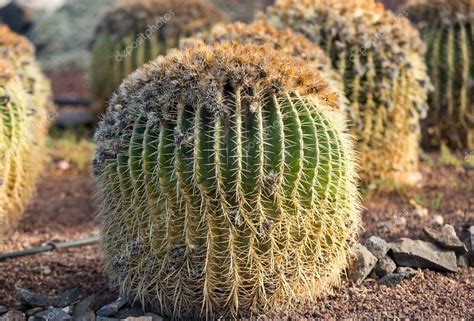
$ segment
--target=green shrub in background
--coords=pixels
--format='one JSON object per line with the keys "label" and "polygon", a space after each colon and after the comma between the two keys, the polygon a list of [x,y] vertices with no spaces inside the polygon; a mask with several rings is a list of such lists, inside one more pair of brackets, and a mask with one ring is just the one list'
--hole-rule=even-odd
{"label": "green shrub in background", "polygon": [[89,54],[88,48],[94,32],[94,29],[101,17],[108,9],[116,4],[119,0],[68,0],[64,5],[55,11],[51,12],[44,12],[36,15],[34,20],[35,24],[31,37],[33,42],[38,49],[38,59],[44,69],[48,70],[59,69],[69,69],[83,71],[87,69]]}

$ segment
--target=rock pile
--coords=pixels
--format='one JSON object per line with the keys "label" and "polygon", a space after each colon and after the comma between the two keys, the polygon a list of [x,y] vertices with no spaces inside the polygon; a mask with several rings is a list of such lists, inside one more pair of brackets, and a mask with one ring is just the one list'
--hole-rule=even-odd
{"label": "rock pile", "polygon": [[414,240],[407,238],[402,238],[394,242],[389,243],[377,236],[371,236],[364,245],[360,244],[356,246],[354,262],[349,273],[350,280],[356,284],[360,284],[368,277],[376,279],[378,283],[394,287],[404,279],[414,276],[416,272],[415,268],[430,269],[442,272],[456,272],[460,268],[470,265],[474,266],[474,226],[468,229],[470,248],[470,252],[457,235],[452,225],[445,225],[439,230],[427,227],[422,230],[428,241]]}
{"label": "rock pile", "polygon": [[46,297],[28,290],[16,287],[16,294],[22,305],[16,310],[8,310],[5,306],[0,306],[0,321],[64,321],[68,320],[75,321],[117,321],[121,320],[130,321],[162,321],[163,317],[150,313],[145,313],[142,308],[131,304],[126,300],[120,297],[115,301],[99,308],[95,308],[97,300],[95,295],[84,297],[79,289],[75,288],[67,291],[54,300],[50,301]]}

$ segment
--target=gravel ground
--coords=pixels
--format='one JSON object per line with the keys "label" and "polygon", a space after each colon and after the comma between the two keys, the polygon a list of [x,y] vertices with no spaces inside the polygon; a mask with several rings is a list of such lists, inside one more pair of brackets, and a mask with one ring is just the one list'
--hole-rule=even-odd
{"label": "gravel ground", "polygon": [[[386,287],[369,280],[358,286],[344,284],[313,306],[305,308],[300,315],[290,315],[291,320],[296,317],[333,319],[349,318],[390,319],[400,318],[420,319],[474,319],[474,268],[464,269],[455,274],[438,273],[421,269],[414,278],[405,280],[395,288]],[[441,215],[446,223],[452,224],[463,238],[467,226],[474,225],[474,172],[445,166],[433,166],[423,165],[424,179],[420,186],[403,194],[384,194],[374,195],[366,202],[363,217],[365,230],[361,236],[362,242],[370,235],[378,235],[390,241],[402,237],[422,238],[421,227],[431,224],[435,215]],[[40,245],[51,240],[62,241],[92,236],[98,232],[93,199],[93,186],[90,173],[72,168],[65,171],[57,168],[57,161],[48,165],[39,186],[38,196],[31,205],[17,231],[6,240],[5,244],[0,246],[0,253]],[[66,290],[77,287],[85,294],[98,294],[98,305],[105,304],[116,298],[117,293],[109,290],[107,278],[102,267],[99,247],[95,245],[0,262],[0,304],[13,308],[19,304],[15,296],[14,286],[20,286],[53,298]],[[416,202],[423,204],[428,211],[417,209]]]}

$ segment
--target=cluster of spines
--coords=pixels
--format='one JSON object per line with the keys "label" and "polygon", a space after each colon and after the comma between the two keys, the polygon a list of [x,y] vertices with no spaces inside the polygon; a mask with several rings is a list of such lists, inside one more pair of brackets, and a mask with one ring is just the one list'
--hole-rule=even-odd
{"label": "cluster of spines", "polygon": [[97,28],[92,48],[89,77],[95,109],[99,113],[104,112],[107,101],[125,78],[142,65],[166,53],[171,49],[179,47],[180,40],[198,33],[209,31],[213,24],[226,20],[224,15],[205,0],[125,0],[116,8],[105,14]]}
{"label": "cluster of spines", "polygon": [[420,136],[419,122],[427,113],[427,96],[431,85],[427,74],[426,67],[420,54],[424,51],[424,46],[417,32],[404,16],[395,16],[384,10],[382,5],[372,1],[352,0],[343,2],[334,0],[317,1],[313,0],[282,0],[268,10],[267,19],[277,27],[290,27],[295,31],[303,34],[326,50],[333,63],[334,68],[340,72],[344,82],[346,95],[352,109],[349,113],[361,160],[361,174],[366,186],[376,183],[386,188],[391,188],[413,183],[413,179],[418,177],[418,147]]}
{"label": "cluster of spines", "polygon": [[315,69],[321,73],[332,89],[336,91],[339,97],[339,105],[346,110],[347,101],[345,97],[342,80],[339,74],[333,69],[331,61],[323,50],[300,34],[293,33],[290,29],[277,29],[263,19],[257,21],[249,24],[239,22],[228,24],[221,23],[214,26],[210,33],[187,39],[181,42],[181,47],[199,46],[203,42],[208,45],[212,45],[217,43],[236,42],[242,44],[246,44],[270,47],[278,51],[282,54],[288,55],[312,65]]}
{"label": "cluster of spines", "polygon": [[359,222],[359,207],[350,141],[344,131],[344,123],[326,83],[300,61],[285,58],[266,48],[225,44],[173,53],[137,72],[121,86],[96,134],[98,145],[95,167],[100,189],[103,246],[109,269],[125,295],[134,297],[171,317],[199,317],[240,316],[294,306],[297,301],[311,301],[322,291],[339,280],[342,270],[346,267]]}
{"label": "cluster of spines", "polygon": [[424,146],[428,148],[439,148],[444,142],[454,149],[463,150],[472,150],[474,146],[474,87],[472,83],[474,78],[474,2],[470,0],[451,0],[421,1],[409,1],[405,9],[409,19],[419,28],[428,48],[426,55],[426,62],[435,89],[431,94],[429,100],[431,110],[430,111],[424,125]]}

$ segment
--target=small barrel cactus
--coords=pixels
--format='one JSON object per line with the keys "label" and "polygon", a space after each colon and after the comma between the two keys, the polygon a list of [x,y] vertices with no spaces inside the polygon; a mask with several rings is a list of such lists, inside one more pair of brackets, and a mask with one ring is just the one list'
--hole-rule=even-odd
{"label": "small barrel cactus", "polygon": [[205,0],[124,0],[119,6],[106,14],[97,26],[92,47],[92,56],[90,64],[89,79],[94,108],[98,114],[105,111],[105,104],[119,86],[123,79],[144,64],[173,48],[177,48],[181,39],[203,32],[207,32],[217,22],[225,21],[224,15]]}
{"label": "small barrel cactus", "polygon": [[187,39],[182,42],[182,47],[188,47],[199,44],[201,40],[206,44],[210,44],[230,42],[238,42],[242,44],[247,44],[261,46],[268,46],[278,51],[283,54],[288,55],[306,62],[313,65],[322,75],[329,84],[339,95],[341,108],[346,109],[347,101],[344,95],[344,90],[342,80],[339,74],[333,69],[331,61],[324,51],[303,36],[292,32],[291,29],[276,29],[264,20],[260,20],[251,24],[247,24],[239,22],[230,24],[216,24],[208,34],[202,35]]}
{"label": "small barrel cactus", "polygon": [[424,125],[424,147],[429,148],[439,148],[442,143],[447,143],[451,148],[470,151],[474,149],[474,0],[436,0],[424,1],[418,0],[409,2],[405,10],[409,18],[419,29],[428,47],[426,61],[435,90],[430,96],[430,112]]}
{"label": "small barrel cactus", "polygon": [[361,174],[365,185],[390,189],[412,184],[419,179],[418,164],[418,149],[420,137],[420,118],[425,117],[427,110],[427,95],[431,86],[423,59],[421,55],[425,49],[418,33],[402,15],[397,17],[372,0],[278,0],[276,5],[268,9],[267,18],[270,23],[278,27],[290,27],[295,31],[301,33],[324,49],[332,60],[334,68],[339,71],[344,81],[346,95],[352,105],[349,116],[352,121],[353,134],[356,138],[362,167]]}
{"label": "small barrel cactus", "polygon": [[278,53],[271,48],[227,43],[175,51],[145,66],[126,80],[111,100],[108,110],[96,133],[98,147],[94,164],[99,190],[102,246],[110,275],[119,285],[122,295],[137,300],[172,318],[199,318],[240,317],[294,307],[298,303],[311,301],[330,286],[338,283],[350,256],[360,223],[359,196],[357,191],[351,142],[345,131],[344,113],[338,109],[337,99],[319,73],[301,61]]}
{"label": "small barrel cactus", "polygon": [[43,144],[48,124],[47,116],[49,105],[49,84],[44,78],[35,62],[33,48],[26,39],[13,33],[6,27],[0,25],[0,206],[0,235],[2,235],[16,224],[21,217],[26,205],[33,194],[36,180],[39,170]]}

